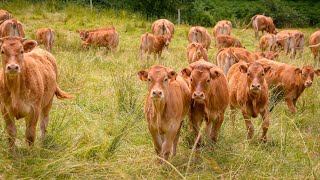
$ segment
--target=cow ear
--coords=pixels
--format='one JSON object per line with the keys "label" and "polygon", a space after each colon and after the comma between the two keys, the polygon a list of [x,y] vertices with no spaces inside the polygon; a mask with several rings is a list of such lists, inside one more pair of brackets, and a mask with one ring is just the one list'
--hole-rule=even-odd
{"label": "cow ear", "polygon": [[179,75],[173,70],[172,70],[168,72],[168,77],[171,81],[176,80],[176,76]]}
{"label": "cow ear", "polygon": [[315,74],[318,76],[320,76],[320,69],[316,69],[318,70],[315,70]]}
{"label": "cow ear", "polygon": [[262,67],[264,68],[264,73],[267,73],[271,68],[271,66],[266,66]]}
{"label": "cow ear", "polygon": [[190,77],[191,73],[191,71],[192,71],[190,67],[186,67],[188,68],[185,68],[181,70],[182,76],[186,78],[189,77]]}
{"label": "cow ear", "polygon": [[25,41],[24,40],[23,38],[22,41],[24,41],[23,43],[23,48],[25,53],[28,52],[32,51],[38,44],[35,40],[29,40]]}
{"label": "cow ear", "polygon": [[298,74],[303,72],[302,71],[300,68],[299,68],[297,68],[293,71]]}
{"label": "cow ear", "polygon": [[210,70],[210,78],[213,79],[217,78],[222,74],[216,70],[215,71],[212,67]]}
{"label": "cow ear", "polygon": [[147,81],[148,77],[148,71],[144,70],[140,70],[137,74],[139,75],[140,80],[145,81]]}
{"label": "cow ear", "polygon": [[247,65],[243,64],[242,63],[239,67],[241,73],[247,73],[247,67],[248,69]]}

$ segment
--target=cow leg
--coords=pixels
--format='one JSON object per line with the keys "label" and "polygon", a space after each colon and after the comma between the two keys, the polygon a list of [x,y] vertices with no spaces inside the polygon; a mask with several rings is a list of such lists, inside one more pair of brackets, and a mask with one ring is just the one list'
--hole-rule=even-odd
{"label": "cow leg", "polygon": [[270,122],[269,121],[269,112],[267,108],[261,113],[261,115],[263,119],[262,128],[263,132],[261,138],[260,138],[262,142],[265,142],[263,143],[267,142],[267,133],[269,126]]}
{"label": "cow leg", "polygon": [[292,113],[296,113],[296,107],[294,106],[293,99],[289,97],[290,98],[286,97],[285,100],[289,109]]}
{"label": "cow leg", "polygon": [[168,160],[169,156],[170,156],[170,152],[173,147],[173,142],[175,138],[178,134],[179,129],[177,128],[179,127],[172,129],[169,131],[164,135],[164,139],[161,150],[162,150],[161,155],[162,158],[166,160]]}
{"label": "cow leg", "polygon": [[235,116],[236,110],[234,106],[230,105],[230,111],[231,109],[230,114],[230,119],[233,127],[235,127]]}
{"label": "cow leg", "polygon": [[140,46],[140,60],[142,64],[143,58],[143,50]]}
{"label": "cow leg", "polygon": [[152,51],[148,50],[147,59],[148,65],[149,63],[151,52]]}
{"label": "cow leg", "polygon": [[11,118],[9,114],[5,109],[3,106],[2,110],[2,114],[3,114],[6,126],[6,128],[8,135],[8,140],[9,148],[10,152],[15,153],[15,146],[16,130],[15,122],[14,118]]}
{"label": "cow leg", "polygon": [[49,120],[49,112],[52,106],[53,98],[52,98],[49,103],[42,111],[40,115],[41,123],[40,121],[41,133],[41,142],[43,143],[47,129],[48,124]]}
{"label": "cow leg", "polygon": [[155,150],[158,156],[161,156],[161,147],[162,143],[161,136],[158,131],[158,130],[154,128],[150,125],[149,124],[148,128],[152,136],[153,141]]}
{"label": "cow leg", "polygon": [[178,130],[176,135],[174,139],[172,152],[172,156],[175,156],[176,154],[176,148],[178,143],[180,132],[180,131],[182,124],[182,119]]}
{"label": "cow leg", "polygon": [[[189,142],[190,145],[193,145],[197,139],[198,133],[199,135],[200,127],[201,125],[204,117],[204,113],[202,109],[201,111],[201,107],[196,107],[199,106],[203,106],[199,104],[197,105],[193,104],[195,103],[193,100],[192,104],[193,108],[192,106],[190,112],[189,124],[189,128],[191,132],[192,139],[191,137],[192,141]],[[201,143],[201,136],[199,140],[197,143],[197,147],[200,147]]]}
{"label": "cow leg", "polygon": [[250,116],[246,114],[245,110],[242,110],[243,118],[244,116],[247,132],[247,139],[250,140],[253,138],[254,132],[254,127],[250,119]]}
{"label": "cow leg", "polygon": [[216,144],[217,140],[218,134],[222,124],[224,120],[224,113],[220,113],[216,119],[215,120],[213,124],[213,128],[211,132],[211,138]]}
{"label": "cow leg", "polygon": [[35,109],[34,109],[32,113],[27,117],[25,118],[26,120],[26,140],[29,146],[32,146],[34,144],[36,132],[36,127],[38,119],[40,114],[39,110]]}

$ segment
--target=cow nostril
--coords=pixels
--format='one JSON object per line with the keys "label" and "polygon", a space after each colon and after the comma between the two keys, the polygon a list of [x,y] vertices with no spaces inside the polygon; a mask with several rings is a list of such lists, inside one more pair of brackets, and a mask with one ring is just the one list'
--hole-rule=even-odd
{"label": "cow nostril", "polygon": [[15,66],[15,70],[18,70],[20,68],[17,66]]}
{"label": "cow nostril", "polygon": [[160,92],[157,94],[162,95],[162,91],[158,91]]}
{"label": "cow nostril", "polygon": [[152,91],[152,95],[155,95],[156,94],[155,91]]}

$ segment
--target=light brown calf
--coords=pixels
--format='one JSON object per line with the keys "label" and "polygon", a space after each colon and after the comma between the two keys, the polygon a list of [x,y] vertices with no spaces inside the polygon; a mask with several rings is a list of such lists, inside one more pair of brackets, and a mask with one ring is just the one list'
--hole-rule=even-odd
{"label": "light brown calf", "polygon": [[45,50],[38,49],[34,51],[30,51],[38,44],[34,41],[30,41],[24,42],[24,39],[17,37],[7,37],[3,38],[0,38],[0,44],[2,56],[2,70],[0,73],[0,105],[2,113],[3,114],[8,134],[9,145],[10,149],[14,151],[15,147],[16,130],[15,119],[25,118],[26,126],[26,139],[29,145],[33,145],[36,133],[36,125],[40,117],[41,137],[43,141],[49,121],[49,112],[51,108],[54,95],[61,99],[71,98],[71,96],[62,91],[57,84],[57,66],[54,57],[48,52],[42,52]]}
{"label": "light brown calf", "polygon": [[175,29],[174,24],[170,21],[166,19],[160,19],[156,21],[152,24],[152,28],[151,29],[153,34],[157,36],[169,34],[170,36],[170,41],[173,35],[174,35]]}
{"label": "light brown calf", "polygon": [[258,37],[259,31],[262,31],[262,36],[264,32],[265,31],[272,34],[277,34],[277,32],[275,28],[275,26],[271,17],[269,17],[262,15],[256,15],[252,17],[251,20],[247,26],[242,31],[242,32],[248,29],[251,24],[252,24],[255,34],[256,39],[258,40]]}
{"label": "light brown calf", "polygon": [[314,57],[315,65],[318,65],[320,60],[320,31],[318,31],[314,32],[310,37],[309,42],[309,47]]}
{"label": "light brown calf", "polygon": [[0,10],[0,25],[5,21],[11,19],[12,16],[11,15],[8,11],[4,10]]}
{"label": "light brown calf", "polygon": [[93,32],[104,31],[112,30],[115,31],[117,30],[112,26],[110,27],[103,27],[91,30],[79,30],[75,31],[78,32],[82,41],[86,41],[87,37],[88,39],[89,33]]}
{"label": "light brown calf", "polygon": [[165,47],[169,45],[170,41],[169,42],[170,36],[168,35],[156,36],[152,34],[147,32],[141,36],[140,43],[140,56],[141,62],[143,59],[143,54],[147,52],[147,60],[149,64],[150,54],[153,53],[154,53],[154,60],[158,59],[156,58],[157,54],[160,59],[162,52]]}
{"label": "light brown calf", "polygon": [[119,43],[119,39],[118,32],[115,30],[108,30],[104,31],[99,31],[89,32],[88,36],[86,40],[82,42],[82,47],[87,48],[91,45],[96,45],[100,47],[106,47],[108,51],[111,50],[115,50],[117,47]]}
{"label": "light brown calf", "polygon": [[206,29],[206,28],[200,26],[196,26],[191,28],[188,34],[188,39],[189,43],[194,43],[192,42],[200,43],[204,44],[205,48],[208,50],[210,46],[211,40],[211,39],[210,35]]}
{"label": "light brown calf", "polygon": [[55,40],[55,31],[53,29],[49,28],[40,28],[42,29],[38,29],[36,33],[36,39],[39,44],[43,44],[48,51],[51,51]]}
{"label": "light brown calf", "polygon": [[197,61],[201,59],[203,59],[207,61],[208,61],[208,58],[207,51],[203,45],[204,44],[196,43],[190,43],[187,48],[187,57],[189,64],[193,62]]}
{"label": "light brown calf", "polygon": [[301,31],[295,30],[283,30],[278,33],[277,33],[276,37],[277,41],[277,45],[285,49],[287,55],[290,51],[290,58],[295,58],[297,48],[299,51],[299,57],[302,57],[303,48],[304,44],[304,35]]}
{"label": "light brown calf", "polygon": [[266,74],[266,78],[268,85],[279,85],[282,89],[284,93],[284,98],[288,106],[290,111],[294,113],[296,112],[296,103],[298,99],[306,88],[311,87],[315,75],[320,76],[320,69],[315,69],[311,66],[302,66],[301,68],[289,65],[284,63],[273,61],[266,59],[262,59],[257,61],[260,63],[271,67],[270,71]]}
{"label": "light brown calf", "polygon": [[190,103],[190,90],[183,78],[177,75],[175,71],[166,67],[158,65],[154,65],[147,70],[140,70],[138,74],[141,80],[147,82],[148,89],[148,93],[146,98],[144,110],[148,125],[148,128],[152,136],[156,153],[162,158],[168,160],[171,150],[173,156],[175,155],[179,137],[179,133],[183,119],[189,113]]}
{"label": "light brown calf", "polygon": [[215,39],[215,45],[218,49],[230,47],[243,47],[241,43],[235,36],[231,36],[222,34],[218,35],[217,35]]}
{"label": "light brown calf", "polygon": [[[202,122],[205,121],[207,125],[206,128],[207,135],[215,142],[217,142],[219,130],[224,120],[224,113],[228,106],[229,102],[229,98],[228,94],[229,90],[227,80],[221,69],[213,64],[203,60],[199,60],[191,64],[187,67],[182,70],[182,76],[189,78],[191,83],[190,87],[192,99],[191,106],[191,116],[189,122],[189,128],[195,141],[199,132]],[[198,146],[202,143],[200,139],[197,144]]]}
{"label": "light brown calf", "polygon": [[226,20],[220,20],[222,21],[218,21],[214,27],[213,30],[213,36],[215,37],[220,34],[229,35],[231,35],[232,25],[232,23],[230,21]]}
{"label": "light brown calf", "polygon": [[266,34],[264,35],[260,38],[259,47],[262,52],[267,51],[265,50],[271,51],[275,51],[276,49],[276,35],[272,34]]}
{"label": "light brown calf", "polygon": [[24,38],[25,36],[25,35],[21,22],[18,21],[14,19],[10,19],[5,21],[0,25],[0,39],[1,37],[12,36],[16,36]]}
{"label": "light brown calf", "polygon": [[254,128],[252,123],[250,119],[252,117],[257,117],[260,113],[263,120],[262,126],[263,132],[261,138],[263,142],[267,142],[267,133],[269,125],[269,107],[268,86],[264,76],[269,70],[271,66],[264,66],[261,64],[256,62],[252,63],[238,63],[232,66],[229,71],[227,76],[229,81],[230,91],[230,105],[231,111],[230,118],[233,123],[235,120],[235,109],[238,108],[240,109],[245,121],[247,130],[247,139],[249,140],[253,138],[254,132]]}

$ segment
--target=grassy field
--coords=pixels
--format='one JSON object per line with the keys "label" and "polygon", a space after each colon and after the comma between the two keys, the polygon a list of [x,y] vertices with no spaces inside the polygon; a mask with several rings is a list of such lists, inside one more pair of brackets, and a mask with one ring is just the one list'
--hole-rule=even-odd
{"label": "grassy field", "polygon": [[[297,114],[291,114],[283,102],[278,105],[271,114],[270,120],[271,124],[268,132],[269,141],[265,144],[260,144],[258,138],[261,131],[261,118],[252,119],[255,125],[255,136],[253,142],[247,143],[244,120],[238,111],[235,127],[230,124],[228,108],[219,136],[219,141],[216,145],[207,140],[205,146],[192,153],[186,140],[189,135],[186,118],[182,130],[176,156],[170,160],[170,164],[159,164],[158,159],[154,151],[152,140],[147,128],[143,110],[144,100],[147,93],[146,84],[138,79],[137,71],[148,68],[151,64],[139,61],[139,42],[141,34],[151,29],[152,22],[143,20],[139,15],[124,11],[102,10],[95,10],[91,14],[90,9],[74,5],[47,3],[32,4],[21,1],[6,3],[0,3],[0,7],[11,12],[15,18],[24,23],[27,37],[31,40],[35,38],[36,29],[43,27],[49,27],[55,29],[58,38],[53,53],[57,60],[59,68],[59,86],[76,97],[72,100],[60,101],[56,99],[51,110],[48,131],[45,143],[41,145],[38,137],[33,148],[29,148],[24,139],[25,124],[23,119],[16,122],[18,134],[16,143],[18,147],[18,155],[14,158],[7,152],[6,133],[3,121],[0,125],[0,179],[31,179],[35,178],[80,179],[212,179],[218,178],[253,179],[320,179],[320,145],[319,100],[320,79],[316,76],[313,86],[305,91],[298,101],[298,110]],[[120,39],[119,47],[116,52],[108,53],[102,48],[80,49],[80,36],[76,33],[76,29],[88,29],[111,25],[115,26],[119,33]],[[152,64],[161,64],[173,68],[178,72],[188,65],[186,58],[187,36],[190,26],[186,25],[176,26],[176,33],[170,46],[169,51],[165,51],[162,58]],[[234,29],[232,33],[240,39],[247,49],[255,52],[257,43],[252,28],[244,32],[239,29]],[[282,55],[279,61],[300,66],[304,64],[314,64],[310,51],[306,44],[302,58],[291,60]],[[209,49],[209,55],[210,61],[215,63],[216,49]],[[315,29],[301,29],[305,34],[306,41]],[[40,127],[36,135],[40,137]],[[212,34],[212,27],[207,28]]]}

